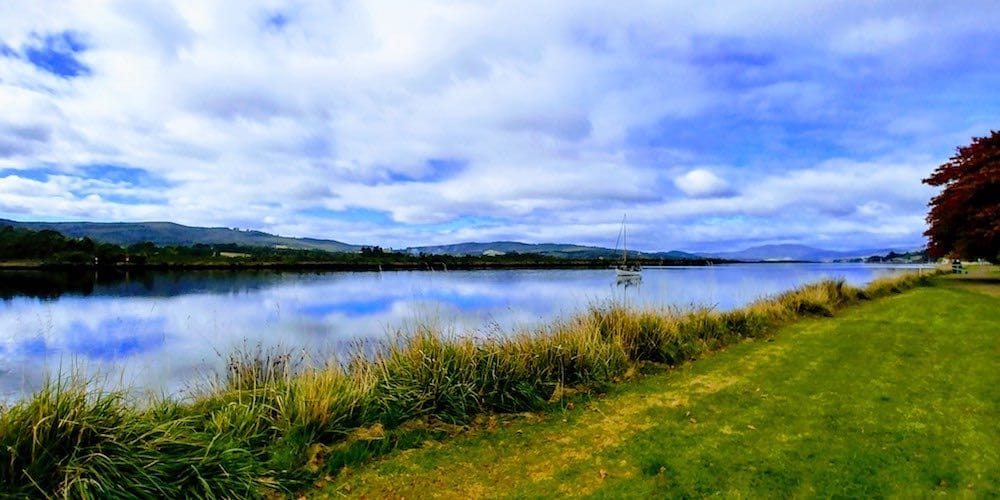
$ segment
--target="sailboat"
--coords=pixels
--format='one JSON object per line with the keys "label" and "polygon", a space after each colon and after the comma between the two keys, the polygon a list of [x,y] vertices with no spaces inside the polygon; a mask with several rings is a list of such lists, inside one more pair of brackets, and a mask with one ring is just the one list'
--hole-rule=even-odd
{"label": "sailboat", "polygon": [[622,240],[622,258],[620,262],[616,267],[616,274],[619,279],[637,279],[641,278],[641,266],[637,263],[629,264],[627,257],[627,225],[625,215],[623,217],[621,232]]}

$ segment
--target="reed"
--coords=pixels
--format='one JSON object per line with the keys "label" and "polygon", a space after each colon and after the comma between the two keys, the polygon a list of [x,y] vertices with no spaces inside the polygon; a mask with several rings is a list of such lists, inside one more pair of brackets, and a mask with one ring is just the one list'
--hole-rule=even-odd
{"label": "reed", "polygon": [[53,379],[31,397],[0,412],[0,481],[12,496],[37,495],[88,497],[149,496],[258,497],[270,490],[287,491],[302,487],[324,468],[316,464],[319,446],[342,443],[339,456],[327,456],[327,470],[414,441],[406,436],[437,436],[441,425],[466,424],[479,414],[539,410],[565,395],[568,387],[599,388],[621,379],[637,362],[680,364],[743,339],[767,336],[780,324],[805,316],[829,316],[847,305],[929,283],[927,275],[904,275],[876,280],[862,290],[835,279],[816,283],[731,311],[630,309],[619,304],[597,305],[578,317],[531,331],[477,339],[443,334],[440,328],[423,325],[389,339],[375,349],[359,345],[345,357],[311,368],[301,354],[245,347],[228,356],[226,370],[191,401],[130,401],[124,392],[96,392],[87,381],[72,377]]}
{"label": "reed", "polygon": [[874,280],[868,284],[863,291],[866,298],[877,298],[902,292],[913,287],[927,285],[934,274],[920,273],[909,273],[904,275],[883,277]]}
{"label": "reed", "polygon": [[102,392],[89,389],[89,381],[72,376],[51,379],[32,397],[0,414],[0,484],[4,484],[3,496],[58,496],[88,498],[150,496],[193,496],[215,497],[255,495],[264,490],[263,475],[252,451],[240,446],[232,429],[212,428],[200,424],[205,417],[191,414],[189,409],[170,401],[162,401],[148,407],[127,399],[124,391]]}

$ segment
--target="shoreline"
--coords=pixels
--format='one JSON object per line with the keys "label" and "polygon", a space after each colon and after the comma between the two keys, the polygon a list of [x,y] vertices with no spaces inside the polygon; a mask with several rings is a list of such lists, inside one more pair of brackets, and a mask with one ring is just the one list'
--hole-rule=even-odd
{"label": "shoreline", "polygon": [[[206,262],[178,263],[128,264],[119,263],[107,265],[31,262],[0,262],[0,271],[59,271],[63,272],[94,271],[159,271],[174,270],[187,271],[210,270],[271,270],[294,271],[407,271],[538,269],[610,269],[614,267],[614,262],[605,260],[582,260],[511,262],[470,262],[443,260],[412,262],[366,262],[362,263],[344,262]],[[696,260],[673,261],[665,260],[654,260],[642,265],[649,267],[661,267],[702,266],[738,264],[743,262]]]}
{"label": "shoreline", "polygon": [[320,471],[309,468],[317,449],[323,449],[324,471],[335,474],[342,467],[433,437],[435,430],[419,430],[435,422],[461,427],[479,416],[547,410],[571,393],[597,391],[625,381],[646,364],[678,366],[746,339],[769,338],[776,328],[802,318],[830,316],[847,307],[930,283],[930,275],[909,274],[876,280],[859,289],[838,280],[823,280],[731,311],[693,310],[681,314],[616,306],[596,307],[573,318],[510,337],[484,339],[452,338],[435,329],[424,329],[382,344],[375,354],[359,348],[344,361],[313,368],[299,367],[293,353],[259,350],[233,352],[215,385],[186,401],[154,398],[145,403],[130,398],[124,391],[100,391],[70,374],[51,379],[41,390],[0,411],[0,448],[9,451],[11,459],[0,467],[0,482],[25,495],[39,489],[60,494],[126,495],[135,491],[158,491],[169,496],[264,496],[269,492],[291,493],[308,487]]}
{"label": "shoreline", "polygon": [[[110,271],[120,272],[229,270],[240,271],[272,270],[279,271],[364,272],[397,271],[534,270],[589,269],[614,269],[614,262],[606,260],[571,260],[547,262],[469,262],[438,260],[415,262],[367,262],[363,263],[343,262],[211,262],[132,264],[119,263],[108,265],[31,262],[0,262],[0,272],[9,271],[91,272]],[[814,264],[821,265],[860,264],[878,267],[925,268],[930,269],[937,266],[932,262],[832,262],[801,260],[763,261],[683,260],[664,260],[654,259],[640,263],[646,269],[685,267],[700,267],[742,265]]]}

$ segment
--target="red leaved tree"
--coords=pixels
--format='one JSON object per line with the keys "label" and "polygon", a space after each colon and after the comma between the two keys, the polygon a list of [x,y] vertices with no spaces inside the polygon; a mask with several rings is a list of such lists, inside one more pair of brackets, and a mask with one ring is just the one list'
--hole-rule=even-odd
{"label": "red leaved tree", "polygon": [[991,131],[990,137],[974,137],[971,144],[958,148],[957,153],[948,162],[941,165],[923,182],[932,186],[943,186],[943,190],[929,202],[930,211],[926,219],[930,227],[924,234],[929,238],[928,249],[929,254],[936,257],[949,255],[962,258],[983,258],[993,260],[1000,258],[1000,131]]}

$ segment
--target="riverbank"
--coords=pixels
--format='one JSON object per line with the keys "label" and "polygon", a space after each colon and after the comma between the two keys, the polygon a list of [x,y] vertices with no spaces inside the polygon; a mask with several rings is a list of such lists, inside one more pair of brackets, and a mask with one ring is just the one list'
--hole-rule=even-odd
{"label": "riverbank", "polygon": [[[0,262],[0,270],[10,270],[79,271],[132,272],[155,271],[242,270],[311,271],[429,271],[468,270],[572,269],[604,269],[614,267],[613,261],[601,259],[554,259],[517,261],[471,257],[452,257],[436,259],[424,258],[412,261],[332,262],[307,262],[247,261],[239,260],[200,262],[169,262],[142,264],[115,263],[110,265],[102,265],[32,261],[16,261]],[[639,261],[646,266],[668,267],[679,266],[706,266],[738,263],[729,261],[702,259],[647,259]]]}
{"label": "riverbank", "polygon": [[566,403],[554,413],[499,417],[478,423],[445,444],[427,443],[421,448],[397,452],[367,465],[341,471],[314,491],[317,497],[348,495],[375,498],[421,497],[430,494],[455,498],[560,496],[665,497],[741,496],[752,497],[926,497],[931,495],[989,497],[1000,493],[1000,372],[1000,271],[995,267],[974,267],[969,274],[934,278],[934,285],[847,309],[833,318],[808,319],[785,326],[766,342],[739,342],[726,350],[670,370],[658,370],[611,389],[605,396]]}
{"label": "riverbank", "polygon": [[436,331],[420,330],[372,350],[363,345],[348,362],[314,370],[298,370],[294,359],[285,353],[236,353],[218,384],[191,401],[132,401],[123,393],[92,394],[81,381],[56,381],[26,401],[0,413],[0,450],[10,455],[0,462],[0,480],[15,492],[48,492],[105,495],[141,491],[171,496],[196,494],[230,496],[258,495],[268,489],[295,490],[348,464],[445,433],[480,416],[552,408],[574,391],[602,391],[652,362],[675,366],[745,339],[769,337],[776,326],[809,315],[831,315],[846,306],[924,283],[928,277],[911,276],[879,280],[862,290],[837,281],[822,282],[734,311],[635,311],[612,305],[598,308],[565,323],[511,337],[480,339],[454,339]]}

